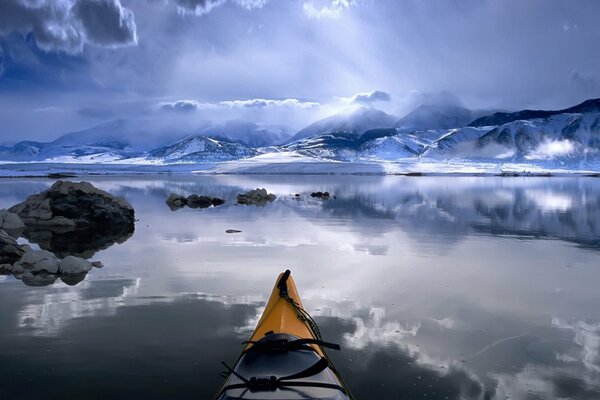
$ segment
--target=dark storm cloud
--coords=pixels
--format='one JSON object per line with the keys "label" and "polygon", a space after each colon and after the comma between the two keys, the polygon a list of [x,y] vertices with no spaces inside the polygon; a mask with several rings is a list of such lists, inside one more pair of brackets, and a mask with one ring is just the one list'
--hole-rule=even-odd
{"label": "dark storm cloud", "polygon": [[78,18],[81,22],[86,38],[90,43],[101,46],[117,46],[128,45],[137,43],[136,27],[133,13],[121,5],[119,0],[80,0],[73,6],[72,11]]}
{"label": "dark storm cloud", "polygon": [[137,43],[136,26],[132,12],[121,5],[120,0],[42,0],[34,2],[23,0],[1,0],[0,5],[0,35],[6,35],[14,32],[25,35],[32,33],[39,48],[45,51],[62,51],[73,54],[81,52],[85,43],[89,43],[101,46],[114,47],[125,46]]}
{"label": "dark storm cloud", "polygon": [[[584,0],[428,0],[307,0],[285,1],[245,0],[15,0],[0,0],[0,46],[4,52],[0,78],[0,136],[17,129],[28,137],[48,135],[48,120],[28,118],[29,110],[53,105],[68,110],[122,102],[139,102],[141,109],[164,110],[156,105],[163,100],[194,99],[198,104],[196,113],[193,104],[172,105],[173,110],[188,110],[186,118],[199,120],[216,112],[257,120],[288,125],[296,129],[355,104],[371,104],[393,115],[404,115],[423,103],[451,103],[474,109],[559,109],[600,95],[600,53],[595,50],[600,40],[600,1]],[[71,111],[55,121],[54,136],[61,122],[67,126],[90,124],[89,118]],[[288,102],[286,108],[268,99],[309,99],[320,106],[299,108],[308,104]],[[432,95],[445,91],[453,94],[454,98]],[[160,111],[160,118],[179,118]],[[348,96],[348,102],[340,102],[340,96]],[[119,115],[134,116],[119,109]],[[369,93],[378,88],[382,94]]]}

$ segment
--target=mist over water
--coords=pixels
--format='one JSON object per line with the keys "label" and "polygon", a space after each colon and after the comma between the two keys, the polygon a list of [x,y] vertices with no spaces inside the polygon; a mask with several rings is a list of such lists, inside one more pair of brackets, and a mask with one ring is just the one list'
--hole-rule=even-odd
{"label": "mist over water", "polygon": [[[82,240],[71,246],[30,236],[29,241],[50,249],[60,245],[61,256],[73,252],[104,262],[105,268],[92,270],[81,282],[71,287],[59,281],[47,286],[32,287],[10,276],[0,276],[0,398],[46,399],[65,398],[210,398],[220,384],[221,360],[233,363],[258,320],[278,272],[291,268],[305,306],[319,324],[325,340],[341,343],[343,350],[330,355],[357,399],[514,399],[555,398],[594,399],[600,397],[600,180],[592,178],[367,177],[353,176],[162,176],[142,177],[94,177],[93,185],[127,199],[135,208],[137,221],[134,235],[106,240]],[[50,186],[52,180],[0,180],[0,208],[8,207]],[[217,208],[170,210],[164,201],[171,192],[188,195],[194,193],[225,198],[226,204]],[[262,186],[279,197],[265,207],[235,205],[236,194]],[[337,198],[326,201],[309,197],[312,191],[329,191]],[[239,229],[242,233],[226,234],[226,229]]]}

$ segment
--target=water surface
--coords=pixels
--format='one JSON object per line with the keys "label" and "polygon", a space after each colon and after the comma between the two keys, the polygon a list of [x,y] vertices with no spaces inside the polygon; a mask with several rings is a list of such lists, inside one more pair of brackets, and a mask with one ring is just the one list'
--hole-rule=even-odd
{"label": "water surface", "polygon": [[[600,397],[600,180],[589,178],[561,178],[290,176],[172,176],[95,177],[92,184],[131,201],[138,219],[133,237],[111,238],[106,244],[83,240],[75,246],[77,253],[104,262],[105,268],[92,270],[83,281],[71,287],[59,280],[48,286],[31,287],[11,276],[0,276],[0,398],[31,399],[210,398],[221,382],[220,361],[234,362],[257,320],[278,273],[291,268],[305,305],[320,325],[325,339],[342,344],[344,350],[330,355],[357,399],[596,399]],[[0,180],[0,209],[50,186],[51,180]],[[169,210],[164,202],[170,192],[204,194],[226,198],[226,204],[218,208]],[[278,195],[277,201],[264,207],[234,205],[237,193],[261,186]],[[327,201],[310,198],[310,192],[319,190],[332,192],[337,198]],[[40,241],[40,246],[58,246],[54,241]],[[226,229],[239,229],[242,233],[226,234]],[[75,249],[62,246],[61,255]]]}

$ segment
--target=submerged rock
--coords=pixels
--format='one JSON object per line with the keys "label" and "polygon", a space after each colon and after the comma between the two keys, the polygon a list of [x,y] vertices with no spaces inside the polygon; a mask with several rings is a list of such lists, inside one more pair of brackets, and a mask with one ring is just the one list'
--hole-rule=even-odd
{"label": "submerged rock", "polygon": [[68,256],[59,262],[59,272],[62,274],[79,274],[86,273],[91,270],[93,266],[92,263],[85,260],[81,258],[72,256]]}
{"label": "submerged rock", "polygon": [[25,251],[17,242],[14,238],[7,234],[4,230],[0,229],[0,264],[13,264],[21,259]]}
{"label": "submerged rock", "polygon": [[249,191],[243,194],[239,194],[237,197],[237,203],[247,205],[252,205],[263,206],[270,202],[274,201],[277,197],[271,193],[267,193],[266,189],[262,188],[262,189],[257,188],[257,189]]}
{"label": "submerged rock", "polygon": [[44,272],[55,274],[58,273],[60,261],[53,253],[45,250],[34,250],[28,247],[20,260],[17,264],[26,271],[33,273],[45,271]]}

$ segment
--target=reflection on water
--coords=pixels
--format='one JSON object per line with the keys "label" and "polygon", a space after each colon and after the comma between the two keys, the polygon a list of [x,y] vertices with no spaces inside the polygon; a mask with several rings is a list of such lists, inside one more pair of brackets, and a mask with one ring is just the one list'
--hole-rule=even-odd
{"label": "reflection on water", "polygon": [[[132,237],[89,248],[107,267],[92,270],[85,280],[72,288],[59,281],[48,287],[26,287],[10,276],[0,279],[0,374],[6,379],[0,387],[0,398],[63,398],[67,392],[84,398],[209,398],[220,383],[220,360],[233,362],[259,317],[277,273],[286,268],[292,269],[307,309],[316,317],[326,339],[342,343],[344,350],[331,356],[358,399],[507,399],[597,399],[600,395],[600,267],[600,180],[585,178],[307,177],[197,177],[96,177],[93,185],[130,200],[139,219]],[[0,180],[0,208],[9,206],[50,185],[50,181]],[[219,208],[170,210],[163,203],[171,192],[187,195],[195,193],[224,198],[227,202]],[[236,206],[236,195],[258,186],[278,195],[277,201],[263,208]],[[55,251],[61,246],[68,251],[95,241],[82,237],[67,244],[38,240]],[[309,193],[321,190],[337,195],[335,200],[312,199]],[[225,234],[226,229],[242,230],[236,235]]]}
{"label": "reflection on water", "polygon": [[71,255],[88,259],[94,256],[99,250],[103,250],[115,244],[121,244],[130,238],[133,234],[132,227],[126,226],[116,226],[115,229],[108,229],[101,231],[94,229],[76,229],[60,227],[47,227],[39,226],[37,227],[29,227],[23,231],[23,235],[29,242],[37,244],[42,249],[53,252],[57,257],[62,258]]}

